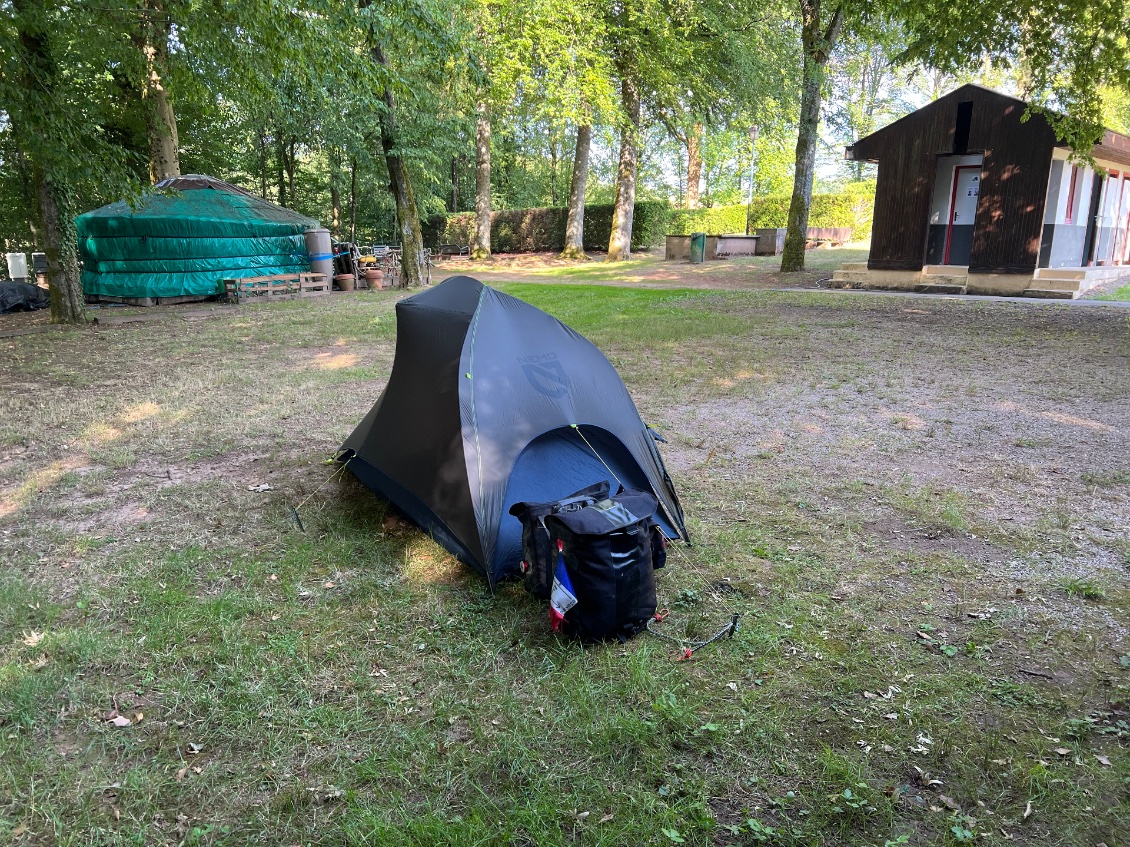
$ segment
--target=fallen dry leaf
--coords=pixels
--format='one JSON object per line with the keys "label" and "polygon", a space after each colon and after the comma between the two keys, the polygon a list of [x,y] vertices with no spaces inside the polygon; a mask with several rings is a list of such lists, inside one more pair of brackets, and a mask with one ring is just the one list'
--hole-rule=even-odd
{"label": "fallen dry leaf", "polygon": [[22,835],[28,831],[26,825],[20,824],[10,833],[11,837],[16,838]]}
{"label": "fallen dry leaf", "polygon": [[1026,820],[1033,812],[1031,801],[1027,801],[1026,808],[1022,816]]}
{"label": "fallen dry leaf", "polygon": [[118,728],[123,728],[131,725],[132,721],[128,718],[122,715],[118,715],[109,719],[109,723]]}
{"label": "fallen dry leaf", "polygon": [[605,815],[597,822],[601,824],[609,822],[614,819],[614,814],[609,813]]}
{"label": "fallen dry leaf", "polygon": [[867,699],[875,699],[879,696],[872,692],[868,691],[863,691],[863,697]]}
{"label": "fallen dry leaf", "polygon": [[1061,756],[1065,756],[1071,753],[1071,749],[1064,747],[1057,747],[1054,752]]}
{"label": "fallen dry leaf", "polygon": [[260,493],[272,490],[272,487],[267,483],[263,483],[255,485],[249,485],[247,488],[248,491]]}
{"label": "fallen dry leaf", "polygon": [[25,646],[32,647],[38,646],[44,640],[44,633],[32,630],[22,633],[22,642]]}
{"label": "fallen dry leaf", "polygon": [[1109,767],[1113,764],[1107,756],[1103,755],[1096,755],[1095,758],[1101,765]]}
{"label": "fallen dry leaf", "polygon": [[144,718],[144,713],[139,711],[135,713],[133,719],[135,723],[140,723]]}
{"label": "fallen dry leaf", "polygon": [[177,782],[182,781],[187,774],[189,768],[185,767],[181,767],[176,773],[175,778]]}
{"label": "fallen dry leaf", "polygon": [[943,805],[953,811],[960,811],[961,807],[953,798],[939,794],[938,799]]}

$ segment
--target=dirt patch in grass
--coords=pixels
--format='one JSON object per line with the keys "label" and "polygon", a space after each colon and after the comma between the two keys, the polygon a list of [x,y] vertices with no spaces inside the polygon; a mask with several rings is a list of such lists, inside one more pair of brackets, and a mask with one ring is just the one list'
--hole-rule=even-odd
{"label": "dirt patch in grass", "polygon": [[[654,637],[592,648],[555,640],[540,606],[511,584],[491,594],[484,582],[326,459],[371,406],[388,376],[394,346],[392,293],[215,311],[207,320],[137,324],[128,331],[79,330],[7,339],[0,377],[0,760],[9,778],[0,799],[0,835],[32,843],[169,843],[885,844],[1117,844],[1126,842],[1130,674],[1130,330],[1122,310],[809,293],[699,293],[521,287],[599,342],[620,369],[645,418],[669,439],[663,451],[684,501],[696,545],[675,548],[659,580],[665,633],[703,641],[739,613],[738,634],[681,663],[672,644]],[[120,728],[104,717],[114,710],[131,721]]]}

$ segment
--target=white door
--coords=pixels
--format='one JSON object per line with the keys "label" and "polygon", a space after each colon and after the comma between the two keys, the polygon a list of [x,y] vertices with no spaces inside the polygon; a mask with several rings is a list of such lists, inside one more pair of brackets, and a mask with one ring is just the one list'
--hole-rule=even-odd
{"label": "white door", "polygon": [[955,169],[955,188],[951,221],[951,225],[973,225],[976,212],[980,181],[980,167],[973,167],[960,167]]}
{"label": "white door", "polygon": [[971,242],[969,231],[965,231],[965,238],[959,238],[960,245],[954,250],[954,228],[959,227],[972,227],[974,223],[979,193],[981,170],[981,165],[955,167],[944,258],[944,264],[968,265]]}

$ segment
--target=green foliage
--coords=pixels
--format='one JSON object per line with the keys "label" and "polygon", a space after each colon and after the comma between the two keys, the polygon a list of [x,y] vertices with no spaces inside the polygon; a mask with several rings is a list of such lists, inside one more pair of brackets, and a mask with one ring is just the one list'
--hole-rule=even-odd
{"label": "green foliage", "polygon": [[[862,239],[870,236],[873,215],[875,184],[874,180],[849,184],[843,192],[832,194],[813,194],[808,224],[811,227],[852,227],[853,239]],[[772,196],[755,198],[749,207],[750,228],[781,228],[786,227],[791,196],[787,195]]]}
{"label": "green foliage", "polygon": [[[491,251],[498,253],[559,252],[563,249],[567,209],[562,207],[504,210],[491,213]],[[669,205],[662,201],[642,201],[636,203],[632,242],[633,249],[662,245],[672,214]],[[467,212],[432,218],[424,228],[425,243],[433,247],[439,244],[470,245],[474,227],[474,213]],[[585,250],[601,251],[607,248],[611,227],[613,204],[586,205],[584,239]]]}
{"label": "green foliage", "polygon": [[1106,599],[1106,592],[1102,585],[1087,577],[1079,577],[1064,581],[1062,585],[1068,597],[1076,597],[1086,600],[1102,601]]}
{"label": "green foliage", "polygon": [[1105,91],[1130,88],[1130,40],[1124,36],[1130,26],[1130,5],[1121,0],[973,0],[960,4],[932,1],[901,5],[899,12],[908,34],[908,48],[901,58],[919,61],[934,68],[956,73],[984,64],[1021,70],[1028,101],[1054,110],[1047,113],[1060,138],[1080,152],[1088,152],[1095,139],[1101,136]]}
{"label": "green foliage", "polygon": [[745,233],[747,209],[745,205],[731,205],[691,210],[677,209],[672,212],[668,234],[686,235],[694,232],[702,232],[710,234]]}

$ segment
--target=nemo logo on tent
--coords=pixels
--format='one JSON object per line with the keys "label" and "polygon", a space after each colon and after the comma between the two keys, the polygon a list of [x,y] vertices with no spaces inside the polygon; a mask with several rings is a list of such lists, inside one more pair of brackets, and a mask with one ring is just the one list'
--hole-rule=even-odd
{"label": "nemo logo on tent", "polygon": [[[522,368],[528,381],[538,392],[553,399],[559,399],[565,396],[568,390],[566,373],[559,361],[552,360],[544,363],[523,363]],[[534,357],[523,357],[527,360]]]}

